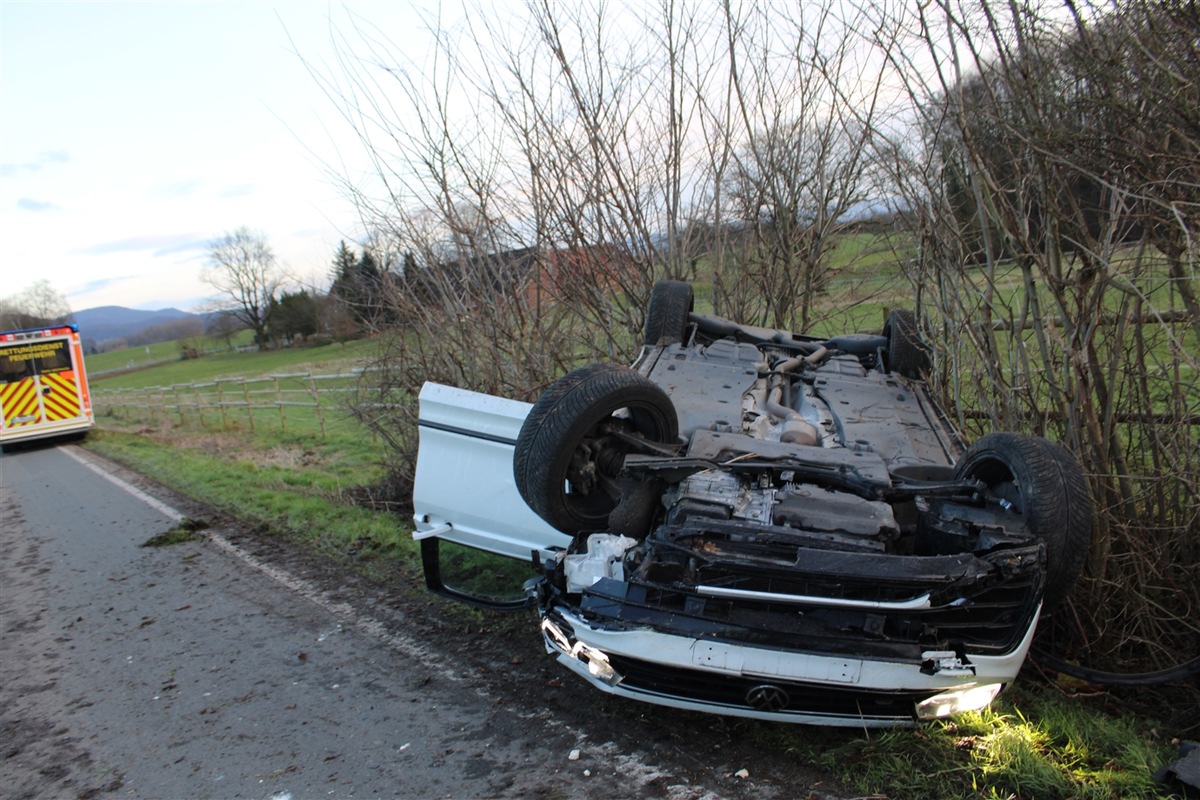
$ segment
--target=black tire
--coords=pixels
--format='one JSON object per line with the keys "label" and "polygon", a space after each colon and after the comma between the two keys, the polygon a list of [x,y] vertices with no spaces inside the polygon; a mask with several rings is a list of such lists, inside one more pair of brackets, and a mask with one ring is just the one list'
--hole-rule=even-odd
{"label": "black tire", "polygon": [[1090,547],[1093,518],[1093,508],[1085,476],[1072,454],[1063,447],[1041,438],[1010,433],[993,433],[982,438],[969,447],[955,467],[955,478],[983,481],[988,487],[992,502],[1003,501],[1011,504],[1010,511],[1021,515],[1030,531],[1045,543],[1047,554],[1046,587],[1043,600],[1043,611],[1049,611],[1061,604],[1072,590],[1081,573]]}
{"label": "black tire", "polygon": [[919,379],[930,369],[930,360],[928,348],[920,339],[920,331],[915,314],[911,310],[898,309],[890,312],[886,317],[883,332],[888,341],[886,355],[886,370],[908,378]]}
{"label": "black tire", "polygon": [[652,289],[645,317],[643,344],[652,346],[678,343],[685,340],[690,313],[694,307],[694,297],[691,285],[685,282],[672,280],[663,280],[655,283]]}
{"label": "black tire", "polygon": [[[514,451],[514,480],[523,499],[539,516],[556,529],[572,535],[608,529],[608,517],[621,499],[613,483],[631,446],[607,434],[604,427],[614,424],[624,426],[653,441],[674,444],[678,434],[678,417],[669,396],[655,384],[629,368],[599,363],[579,368],[552,384],[534,405],[521,428]],[[613,413],[624,409],[628,413],[617,419]]]}

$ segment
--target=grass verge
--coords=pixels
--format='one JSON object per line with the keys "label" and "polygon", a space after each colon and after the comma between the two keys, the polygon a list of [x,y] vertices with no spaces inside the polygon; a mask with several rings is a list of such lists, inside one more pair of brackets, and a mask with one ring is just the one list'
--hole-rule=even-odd
{"label": "grass verge", "polygon": [[879,800],[991,798],[1053,800],[1122,800],[1126,798],[1167,798],[1180,796],[1153,779],[1153,772],[1178,755],[1178,741],[1173,742],[1150,720],[1107,714],[1087,698],[1071,698],[1044,684],[1023,680],[1005,692],[989,708],[913,728],[878,731],[828,730],[723,720],[733,736],[749,736],[760,746],[819,768],[868,797]]}
{"label": "grass verge", "polygon": [[417,568],[416,548],[407,529],[395,514],[364,508],[356,504],[355,488],[378,477],[379,470],[361,462],[340,460],[337,448],[322,449],[320,441],[291,445],[279,444],[267,451],[256,450],[244,436],[212,434],[177,441],[162,440],[153,434],[98,429],[88,438],[87,447],[142,474],[150,475],[165,486],[264,531],[291,537],[300,545],[322,554],[351,555],[369,572],[373,566]]}

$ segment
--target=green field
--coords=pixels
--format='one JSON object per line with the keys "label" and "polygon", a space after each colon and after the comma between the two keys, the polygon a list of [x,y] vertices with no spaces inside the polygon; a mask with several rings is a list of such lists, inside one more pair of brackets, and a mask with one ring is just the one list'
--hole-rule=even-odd
{"label": "green field", "polygon": [[230,349],[222,347],[199,358],[183,360],[179,342],[162,343],[142,348],[131,348],[86,356],[86,362],[93,387],[111,389],[158,386],[209,381],[219,377],[236,377],[249,378],[301,370],[323,373],[346,371],[362,366],[376,350],[373,340],[365,339],[344,343],[330,343],[315,347],[291,347],[259,352],[253,349]]}

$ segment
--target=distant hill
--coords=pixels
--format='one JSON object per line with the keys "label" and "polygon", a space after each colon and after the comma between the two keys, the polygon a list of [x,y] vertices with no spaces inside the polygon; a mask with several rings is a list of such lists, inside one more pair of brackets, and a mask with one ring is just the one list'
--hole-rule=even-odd
{"label": "distant hill", "polygon": [[85,340],[101,343],[111,340],[131,337],[151,327],[187,319],[195,319],[204,325],[209,315],[191,313],[172,308],[150,311],[133,309],[117,306],[103,306],[74,312],[74,320],[78,324],[81,336]]}

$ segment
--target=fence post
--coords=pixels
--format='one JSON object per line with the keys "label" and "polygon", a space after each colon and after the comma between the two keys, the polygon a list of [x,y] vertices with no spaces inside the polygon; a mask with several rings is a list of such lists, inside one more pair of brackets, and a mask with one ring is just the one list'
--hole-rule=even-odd
{"label": "fence post", "polygon": [[220,409],[222,421],[222,429],[227,431],[228,427],[226,412],[226,408],[224,400],[222,380],[218,379],[216,383],[218,398],[218,405]]}
{"label": "fence post", "polygon": [[164,386],[157,387],[158,395],[157,402],[152,402],[151,413],[151,417],[152,425],[156,427],[159,425],[159,412],[161,411],[163,424],[168,419],[168,412]]}
{"label": "fence post", "polygon": [[308,375],[310,381],[310,392],[313,398],[317,416],[323,438],[327,438],[326,428],[321,407],[320,398],[315,379],[309,370]]}
{"label": "fence post", "polygon": [[281,397],[279,381],[279,375],[272,376],[274,385],[275,401],[279,411],[281,427],[281,432],[286,432],[286,416],[285,409]]}
{"label": "fence post", "polygon": [[174,399],[180,419],[180,424],[182,427],[185,423],[183,404],[180,398],[179,391],[179,385],[173,383],[172,387],[172,391]]}
{"label": "fence post", "polygon": [[250,431],[252,434],[255,430],[254,425],[253,408],[249,398],[247,385],[244,379],[242,379],[243,396],[246,406]]}
{"label": "fence post", "polygon": [[199,396],[198,385],[193,383],[192,385],[194,398],[196,407],[196,411],[201,430],[206,427],[202,411],[202,404]]}

